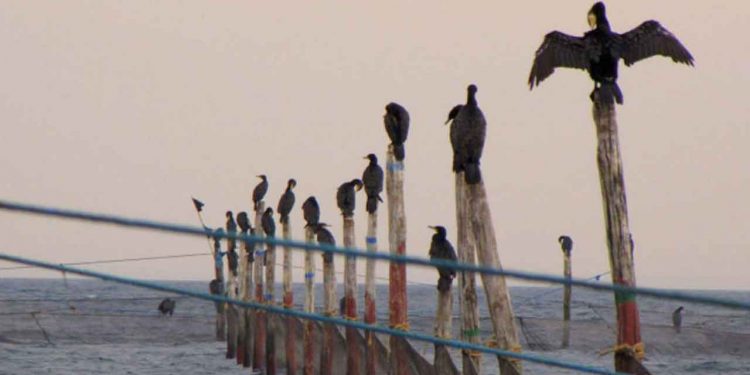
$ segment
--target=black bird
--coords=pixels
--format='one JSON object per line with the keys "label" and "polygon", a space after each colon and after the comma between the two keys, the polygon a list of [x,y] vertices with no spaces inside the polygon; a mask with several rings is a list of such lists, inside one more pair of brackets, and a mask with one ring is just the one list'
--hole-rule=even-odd
{"label": "black bird", "polygon": [[242,211],[237,214],[236,218],[237,224],[239,227],[241,232],[245,234],[247,234],[251,228],[251,226],[248,215],[245,211]]}
{"label": "black bird", "polygon": [[475,96],[478,88],[472,84],[467,87],[467,101],[465,105],[457,105],[450,112],[446,124],[452,120],[450,128],[450,138],[454,156],[453,161],[453,171],[457,173],[465,172],[465,180],[467,184],[475,184],[481,182],[481,173],[479,167],[486,136],[486,121],[482,112],[477,103]]}
{"label": "black bird", "polygon": [[268,183],[266,175],[259,175],[255,177],[259,177],[262,181],[256,185],[253,191],[253,196],[252,196],[254,204],[254,208],[257,212],[259,202],[263,200],[264,197],[268,190]]}
{"label": "black bird", "polygon": [[276,228],[275,223],[273,217],[273,209],[269,206],[264,212],[262,216],[261,221],[262,228],[266,236],[271,237],[275,237],[275,232]]}
{"label": "black bird", "polygon": [[677,333],[681,333],[682,317],[682,312],[684,308],[683,306],[680,306],[673,312],[672,317],[673,323],[673,327]]}
{"label": "black bird", "polygon": [[280,217],[279,222],[283,224],[284,223],[288,222],[290,213],[294,205],[296,199],[294,194],[292,190],[293,190],[297,183],[295,179],[289,179],[287,185],[286,189],[280,198],[277,207],[277,211]]}
{"label": "black bird", "polygon": [[394,156],[396,160],[401,161],[405,158],[404,142],[406,141],[408,134],[410,119],[409,114],[405,108],[395,102],[391,102],[385,107],[386,113],[384,116],[384,122],[386,131],[391,141],[393,148]]}
{"label": "black bird", "polygon": [[337,190],[337,204],[341,211],[344,217],[348,217],[352,216],[355,208],[355,200],[356,192],[362,189],[363,185],[362,181],[358,179],[354,179],[350,181],[341,184]]}
{"label": "black bird", "polygon": [[303,216],[306,222],[306,227],[312,227],[318,223],[320,216],[320,209],[317,201],[314,196],[310,196],[310,197],[306,199],[302,206]]}
{"label": "black bird", "polygon": [[366,209],[368,213],[374,213],[377,209],[378,203],[383,201],[379,194],[383,191],[383,170],[378,164],[377,156],[374,154],[369,154],[364,158],[369,159],[369,163],[362,175],[362,180],[367,197]]}
{"label": "black bird", "polygon": [[[225,227],[228,235],[236,234],[237,230],[237,226],[233,217],[232,211],[226,211],[226,218],[227,218]],[[228,250],[234,250],[236,246],[236,242],[234,238],[228,238],[227,240],[228,246]]]}
{"label": "black bird", "polygon": [[559,244],[560,243],[562,251],[566,253],[570,253],[572,251],[573,245],[573,241],[569,236],[565,235],[561,235],[558,239]]}
{"label": "black bird", "polygon": [[[326,244],[336,246],[335,239],[330,231],[326,229],[329,225],[325,223],[315,223],[312,227],[316,235],[317,242],[320,244]],[[333,259],[333,254],[330,252],[324,251],[322,255],[325,263],[330,263]]]}
{"label": "black bird", "polygon": [[587,70],[590,76],[595,82],[594,90],[591,94],[591,99],[603,104],[611,105],[615,102],[622,104],[624,99],[617,83],[619,59],[623,60],[627,67],[641,60],[657,55],[669,57],[675,62],[693,66],[693,57],[674,35],[654,20],[650,20],[623,34],[619,34],[612,31],[606,16],[605,6],[601,1],[593,5],[588,14],[588,22],[592,30],[585,33],[583,37],[572,36],[558,31],[548,33],[536,53],[527,84],[532,88],[551,75],[556,67],[573,68]]}
{"label": "black bird", "polygon": [[[436,232],[433,236],[429,252],[430,259],[439,259],[453,261],[458,260],[453,246],[447,239],[447,233],[445,228],[441,226],[429,226]],[[438,281],[437,290],[444,292],[449,291],[453,280],[455,278],[456,272],[453,268],[443,267],[437,267],[440,276]]]}
{"label": "black bird", "polygon": [[176,302],[170,298],[166,298],[162,300],[158,306],[158,309],[162,315],[167,315],[172,316],[175,308],[176,306]]}

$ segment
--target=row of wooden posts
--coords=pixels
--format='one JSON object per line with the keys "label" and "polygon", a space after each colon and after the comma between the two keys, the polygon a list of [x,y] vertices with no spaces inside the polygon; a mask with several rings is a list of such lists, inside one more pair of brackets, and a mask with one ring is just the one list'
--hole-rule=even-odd
{"label": "row of wooden posts", "polygon": [[[286,349],[286,374],[333,374],[333,337],[337,328],[332,324],[324,325],[322,342],[315,342],[313,333],[315,322],[307,320],[302,331],[303,355],[301,362],[294,356],[298,333],[293,327],[293,318],[288,318],[284,345],[275,342],[275,335],[267,333],[269,317],[263,310],[238,309],[230,305],[217,308],[216,339],[227,340],[227,358],[235,358],[238,364],[264,370],[268,374],[275,374],[277,369],[275,351],[282,346]],[[613,281],[618,284],[635,285],[624,189],[615,118],[614,108],[601,108],[594,104],[594,115],[599,143],[598,157]],[[462,262],[501,269],[495,234],[484,182],[467,185],[462,172],[455,176],[458,258]],[[226,281],[228,297],[264,303],[275,303],[275,250],[272,245],[260,250],[260,244],[253,242],[240,245],[238,275],[225,278],[218,254],[216,263],[215,278]],[[521,351],[509,294],[504,277],[481,274],[494,336],[484,344],[515,352]],[[395,159],[390,147],[387,156],[386,183],[389,237],[388,246],[392,253],[404,255],[406,251],[406,217],[404,209],[404,163]],[[630,351],[620,350],[615,352],[616,368],[636,373],[648,373],[639,363],[642,353],[633,353],[633,345],[640,343],[637,305],[631,295],[617,295],[618,344],[629,344]],[[461,325],[461,340],[481,345],[475,274],[471,272],[458,272]],[[405,263],[390,262],[389,275],[389,325],[394,328],[408,330]],[[345,314],[346,319],[358,319],[356,304],[357,286],[355,257],[347,255],[344,268]],[[406,340],[391,336],[389,341],[390,353],[388,373],[399,375],[415,373],[409,365],[409,350],[403,350]],[[435,329],[435,336],[446,338],[451,336],[452,294],[450,290],[439,293]],[[332,261],[323,263],[324,295],[323,314],[332,315],[338,312],[334,266]],[[366,268],[364,322],[373,325],[376,320],[374,272],[375,261],[368,258]],[[314,313],[314,282],[315,264],[312,251],[305,253],[305,312]],[[292,291],[291,248],[283,247],[283,305],[292,309],[294,299]],[[376,374],[376,352],[373,346],[377,339],[372,332],[365,331],[365,374]],[[434,368],[439,373],[453,374],[457,372],[445,347],[437,345],[435,349]],[[468,375],[481,373],[481,357],[476,352],[462,351],[462,373]],[[497,356],[500,374],[521,374],[523,369],[519,360]],[[368,216],[367,251],[377,251],[377,211]],[[343,223],[344,247],[355,248],[354,220],[346,216]],[[346,373],[358,374],[360,370],[359,350],[347,349]],[[569,316],[570,287],[565,292],[563,347],[569,344]],[[358,333],[355,328],[346,328],[346,341],[353,344]],[[256,210],[255,227],[259,228],[264,205],[262,201]],[[291,238],[291,223],[283,223],[282,234],[286,240]],[[319,370],[314,368],[314,348],[320,346]],[[312,228],[306,228],[305,237],[307,242],[315,241]],[[565,276],[570,277],[569,253],[565,253]],[[248,267],[248,257],[255,256],[252,268]],[[216,240],[215,251],[220,255],[220,245]],[[263,235],[259,229],[254,236]],[[250,290],[254,284],[255,294]]]}

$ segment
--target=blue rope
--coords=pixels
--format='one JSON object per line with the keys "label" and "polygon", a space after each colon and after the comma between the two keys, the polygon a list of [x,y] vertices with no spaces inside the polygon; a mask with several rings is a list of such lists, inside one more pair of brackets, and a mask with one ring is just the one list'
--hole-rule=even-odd
{"label": "blue rope", "polygon": [[104,273],[65,266],[37,260],[0,253],[0,259],[12,262],[30,265],[36,267],[66,272],[100,279],[106,281],[183,295],[200,299],[227,303],[246,308],[254,308],[281,315],[285,315],[366,330],[384,334],[449,346],[459,349],[471,350],[499,356],[534,362],[546,365],[590,373],[612,375],[626,375],[606,369],[576,364],[548,357],[525,353],[519,353],[450,339],[440,338],[424,334],[399,330],[375,324],[368,324],[361,322],[295,310],[249,301],[244,301],[207,293],[178,288],[162,284]]}
{"label": "blue rope", "polygon": [[662,289],[624,286],[622,285],[593,283],[586,280],[574,278],[568,279],[563,277],[530,272],[498,269],[479,265],[435,259],[431,259],[402,255],[395,255],[385,251],[374,252],[353,248],[346,248],[323,244],[317,244],[267,237],[261,237],[232,233],[215,233],[209,229],[137,219],[130,219],[122,217],[17,203],[0,200],[0,209],[96,222],[106,223],[129,227],[150,229],[168,232],[242,240],[252,243],[256,242],[301,249],[307,251],[323,251],[343,255],[352,255],[367,258],[432,267],[443,267],[452,268],[458,271],[466,271],[531,281],[575,286],[589,289],[638,294],[672,300],[698,303],[736,309],[750,310],[750,302],[745,302]]}

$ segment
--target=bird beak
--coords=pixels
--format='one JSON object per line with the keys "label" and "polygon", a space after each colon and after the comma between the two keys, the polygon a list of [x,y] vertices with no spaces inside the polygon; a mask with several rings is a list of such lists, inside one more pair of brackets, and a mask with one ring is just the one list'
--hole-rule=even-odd
{"label": "bird beak", "polygon": [[369,159],[368,156],[364,156],[363,159]]}
{"label": "bird beak", "polygon": [[360,191],[362,189],[362,185],[356,185],[355,187],[355,191]]}
{"label": "bird beak", "polygon": [[436,227],[434,226],[428,226],[429,229],[435,230]]}
{"label": "bird beak", "polygon": [[451,123],[451,119],[449,117],[444,123],[444,125],[447,125],[450,121]]}
{"label": "bird beak", "polygon": [[588,23],[591,28],[592,29],[596,28],[597,18],[596,20],[596,15],[592,13],[589,13],[588,16]]}
{"label": "bird beak", "polygon": [[261,178],[261,175],[256,175],[257,178]]}

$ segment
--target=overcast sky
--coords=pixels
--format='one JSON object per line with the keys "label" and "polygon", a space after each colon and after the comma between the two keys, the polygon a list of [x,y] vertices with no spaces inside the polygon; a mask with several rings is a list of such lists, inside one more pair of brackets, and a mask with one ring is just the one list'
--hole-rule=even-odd
{"label": "overcast sky", "polygon": [[[427,225],[448,226],[450,240],[455,242],[455,208],[448,127],[442,125],[451,107],[464,101],[466,85],[478,84],[478,101],[489,123],[482,165],[504,268],[559,274],[563,263],[556,237],[566,233],[574,239],[573,276],[584,278],[609,270],[589,94],[593,84],[584,72],[559,70],[532,93],[525,84],[533,56],[545,33],[554,30],[583,34],[591,1],[483,2],[381,1],[355,5],[348,1],[286,2],[105,1],[3,2],[0,13],[0,117],[3,129],[0,144],[0,197],[4,199],[193,225],[199,224],[189,196],[204,200],[208,225],[223,226],[225,210],[250,210],[250,193],[260,173],[268,174],[271,185],[267,200],[274,208],[289,176],[298,179],[298,204],[311,194],[318,197],[325,220],[341,243],[341,219],[333,200],[337,185],[362,174],[366,153],[375,152],[384,162],[387,139],[382,123],[385,104],[396,100],[410,111],[412,122],[406,149],[406,203],[409,255],[426,256],[431,234]],[[696,58],[695,69],[657,57],[619,71],[626,104],[617,109],[638,284],[657,287],[746,289],[750,284],[750,199],[748,75],[750,2],[744,1],[628,1],[608,1],[611,27],[623,33],[648,19],[657,19],[683,42]],[[58,262],[208,252],[206,240],[0,212],[0,251]],[[175,279],[211,279],[213,262],[208,257],[90,266],[94,269],[135,277]],[[362,193],[356,215],[359,247],[363,247],[366,219]],[[0,277],[60,277],[47,271],[2,271]],[[412,269],[409,280],[435,282],[435,270]],[[294,237],[302,238],[300,205],[293,215]],[[380,211],[380,244],[387,244],[385,212]]]}

